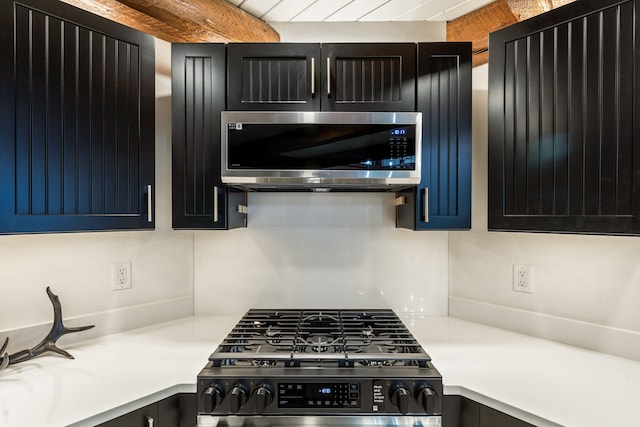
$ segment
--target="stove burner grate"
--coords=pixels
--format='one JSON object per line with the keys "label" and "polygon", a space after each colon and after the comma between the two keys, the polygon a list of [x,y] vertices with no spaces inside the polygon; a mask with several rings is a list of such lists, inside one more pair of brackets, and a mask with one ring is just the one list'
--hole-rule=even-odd
{"label": "stove burner grate", "polygon": [[384,366],[414,366],[425,367],[431,359],[392,310],[371,310],[365,311],[343,310],[249,310],[209,358],[215,366],[245,366],[264,367],[283,366],[287,367],[312,366],[337,366],[344,367],[365,366],[369,367]]}

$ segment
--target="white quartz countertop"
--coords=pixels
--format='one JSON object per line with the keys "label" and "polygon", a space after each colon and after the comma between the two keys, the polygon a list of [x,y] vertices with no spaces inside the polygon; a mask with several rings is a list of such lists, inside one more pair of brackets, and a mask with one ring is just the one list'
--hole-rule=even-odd
{"label": "white quartz countertop", "polygon": [[[433,359],[433,363],[442,374],[445,394],[460,394],[539,426],[639,426],[636,410],[640,397],[640,363],[447,317],[408,317],[403,320]],[[60,346],[75,356],[75,361],[54,355],[37,358],[0,371],[0,426],[14,427],[43,426],[92,426],[179,392],[194,392],[196,376],[205,364],[209,355],[237,321],[239,316],[191,317],[69,345],[60,340]]]}

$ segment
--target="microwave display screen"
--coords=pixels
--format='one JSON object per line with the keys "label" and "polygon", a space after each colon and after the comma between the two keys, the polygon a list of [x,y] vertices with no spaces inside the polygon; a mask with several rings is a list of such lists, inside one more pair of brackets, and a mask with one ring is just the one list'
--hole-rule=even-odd
{"label": "microwave display screen", "polygon": [[416,156],[415,125],[381,124],[275,123],[230,123],[227,126],[228,149],[227,164],[228,169],[301,170],[416,170]]}

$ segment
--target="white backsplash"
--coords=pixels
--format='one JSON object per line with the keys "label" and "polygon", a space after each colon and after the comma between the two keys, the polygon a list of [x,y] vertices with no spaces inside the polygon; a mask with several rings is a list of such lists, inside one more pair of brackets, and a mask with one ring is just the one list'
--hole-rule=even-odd
{"label": "white backsplash", "polygon": [[241,312],[253,307],[276,308],[392,308],[398,311],[434,315],[447,315],[448,233],[439,231],[417,232],[395,228],[395,211],[392,193],[340,193],[318,194],[306,193],[249,193],[249,228],[225,232],[195,232],[195,314],[223,314]]}

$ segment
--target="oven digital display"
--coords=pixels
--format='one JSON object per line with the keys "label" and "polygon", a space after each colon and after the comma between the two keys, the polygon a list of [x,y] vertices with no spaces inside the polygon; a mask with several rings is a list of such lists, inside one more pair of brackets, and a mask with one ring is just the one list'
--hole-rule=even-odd
{"label": "oven digital display", "polygon": [[280,383],[278,386],[278,407],[284,408],[360,408],[360,384],[354,383]]}

